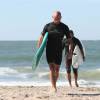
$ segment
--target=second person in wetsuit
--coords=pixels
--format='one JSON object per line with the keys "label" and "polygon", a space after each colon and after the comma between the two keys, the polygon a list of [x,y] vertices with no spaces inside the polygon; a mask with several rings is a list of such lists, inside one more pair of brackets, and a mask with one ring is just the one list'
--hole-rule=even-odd
{"label": "second person in wetsuit", "polygon": [[84,61],[85,59],[83,48],[81,43],[79,39],[75,37],[74,38],[74,34],[72,30],[69,30],[69,35],[70,33],[69,39],[65,39],[63,42],[63,49],[65,46],[65,52],[66,56],[65,60],[66,58],[66,65],[67,77],[70,85],[72,88],[71,79],[71,65],[73,70],[75,80],[75,84],[77,88],[79,86],[77,81],[78,75],[78,68],[73,68],[72,63],[72,58],[74,49],[76,45],[78,45],[81,51],[83,58]]}

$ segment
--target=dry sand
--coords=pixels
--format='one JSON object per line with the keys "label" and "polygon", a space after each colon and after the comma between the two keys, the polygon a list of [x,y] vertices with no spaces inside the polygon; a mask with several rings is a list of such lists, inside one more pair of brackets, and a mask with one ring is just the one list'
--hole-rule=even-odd
{"label": "dry sand", "polygon": [[77,88],[75,87],[71,88],[67,86],[62,87],[58,87],[58,89],[57,93],[51,93],[50,91],[50,87],[44,86],[39,87],[37,86],[0,86],[0,100],[100,100],[100,86],[99,88],[95,87],[97,88],[89,87],[90,88],[86,87],[81,87]]}

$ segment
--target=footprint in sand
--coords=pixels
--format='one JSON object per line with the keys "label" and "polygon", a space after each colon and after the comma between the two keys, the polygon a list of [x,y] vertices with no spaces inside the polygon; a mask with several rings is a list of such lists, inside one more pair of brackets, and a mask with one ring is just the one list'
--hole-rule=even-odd
{"label": "footprint in sand", "polygon": [[39,97],[37,97],[35,98],[44,99],[49,98],[49,96],[43,96]]}

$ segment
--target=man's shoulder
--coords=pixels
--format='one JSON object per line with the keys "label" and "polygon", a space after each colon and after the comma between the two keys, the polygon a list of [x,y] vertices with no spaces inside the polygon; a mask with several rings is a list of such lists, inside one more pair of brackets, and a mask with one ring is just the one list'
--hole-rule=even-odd
{"label": "man's shoulder", "polygon": [[75,37],[73,38],[74,42],[79,43],[81,43],[81,41],[77,38]]}
{"label": "man's shoulder", "polygon": [[66,23],[61,22],[61,27],[65,29],[63,30],[66,30],[68,33],[69,29],[68,25],[64,24]]}
{"label": "man's shoulder", "polygon": [[63,26],[68,27],[68,25],[64,24],[66,23],[61,22],[61,26],[62,24]]}
{"label": "man's shoulder", "polygon": [[50,23],[45,24],[45,27],[47,27],[52,24],[52,22],[48,22]]}
{"label": "man's shoulder", "polygon": [[48,26],[53,24],[53,22],[50,22],[45,25],[46,26],[48,27]]}
{"label": "man's shoulder", "polygon": [[48,23],[44,26],[48,26],[50,23]]}
{"label": "man's shoulder", "polygon": [[75,37],[73,37],[74,40],[79,41],[79,39]]}

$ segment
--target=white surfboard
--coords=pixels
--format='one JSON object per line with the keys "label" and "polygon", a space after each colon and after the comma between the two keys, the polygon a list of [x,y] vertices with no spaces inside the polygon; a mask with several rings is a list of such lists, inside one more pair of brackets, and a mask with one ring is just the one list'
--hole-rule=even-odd
{"label": "white surfboard", "polygon": [[[72,65],[74,68],[78,68],[79,66],[79,65],[83,64],[83,58],[82,54],[78,45],[76,45],[73,52],[72,61]],[[85,50],[83,46],[83,51],[85,54]]]}

